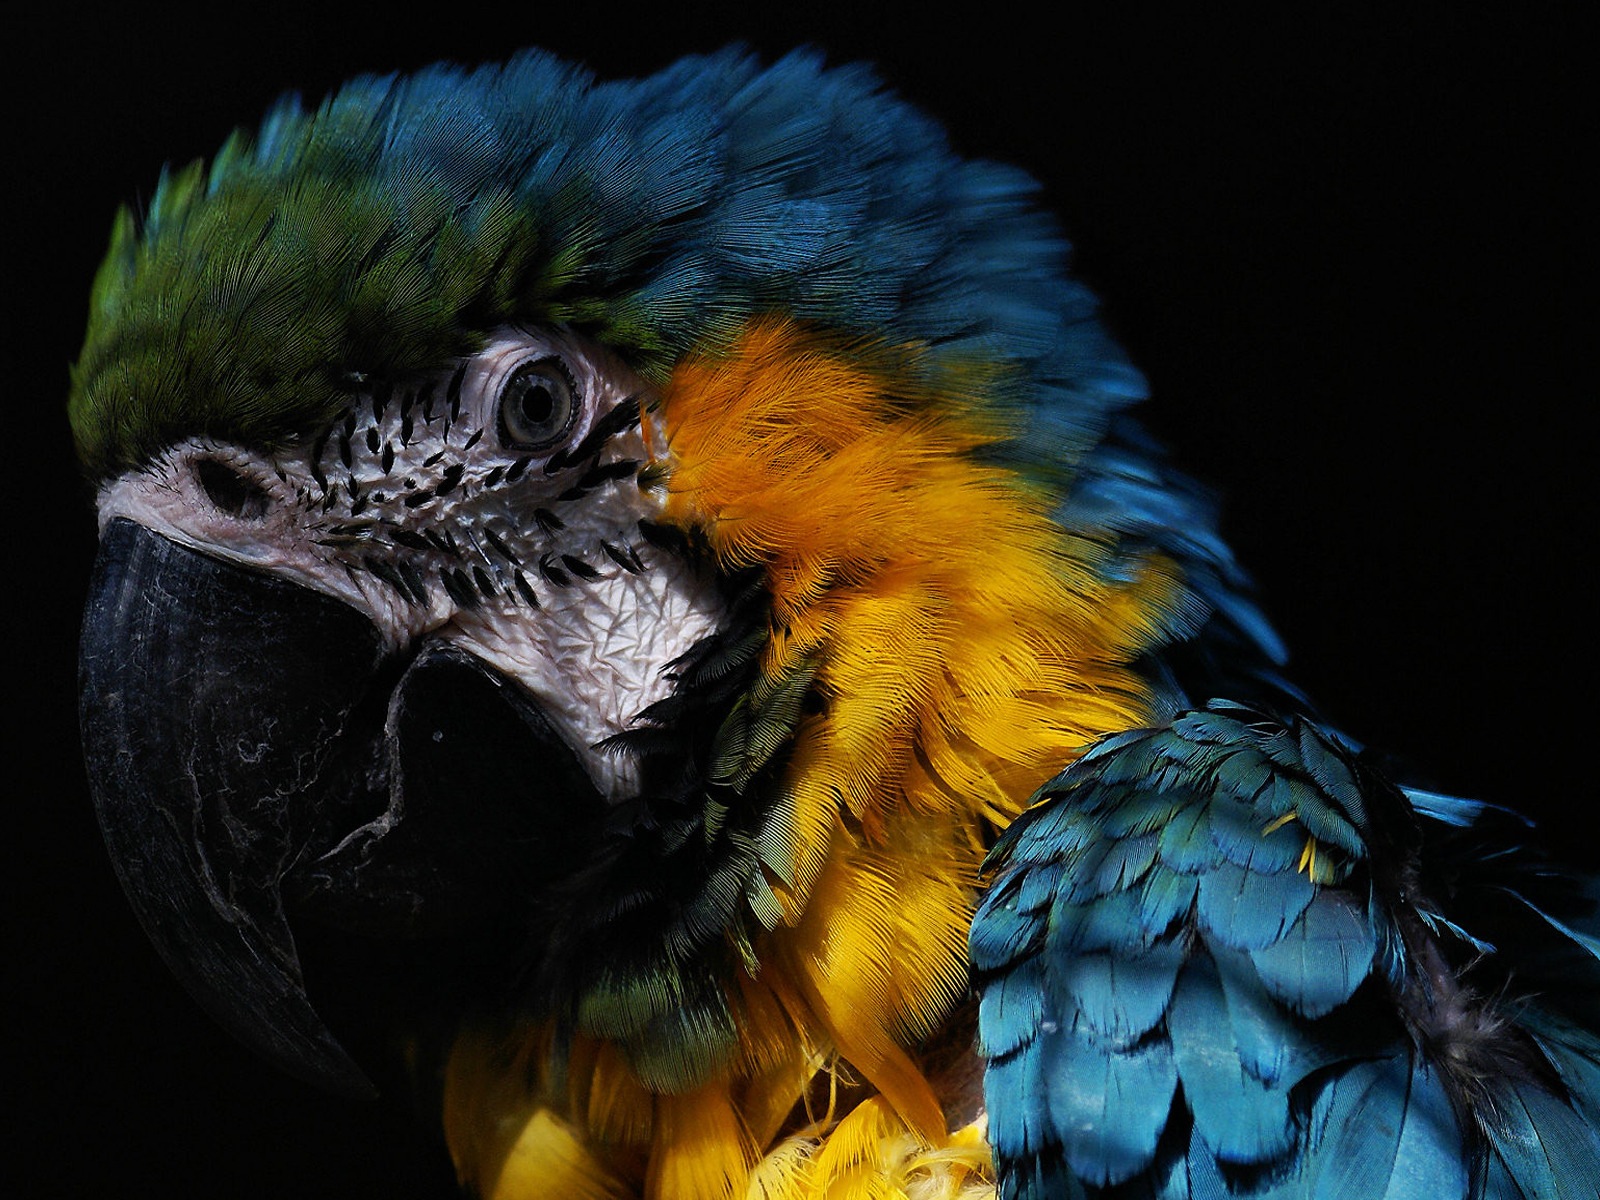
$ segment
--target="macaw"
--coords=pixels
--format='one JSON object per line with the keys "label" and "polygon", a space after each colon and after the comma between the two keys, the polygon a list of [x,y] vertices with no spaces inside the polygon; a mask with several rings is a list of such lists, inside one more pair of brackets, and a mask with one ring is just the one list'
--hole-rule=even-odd
{"label": "macaw", "polygon": [[351,1094],[401,1089],[437,1112],[463,1187],[483,1197],[1396,1197],[1593,1197],[1600,1174],[1600,956],[1589,886],[1536,857],[1514,813],[1398,783],[1299,694],[1204,493],[1174,470],[1129,413],[1147,390],[1066,268],[1066,246],[1021,172],[955,156],[938,126],[859,69],[800,52],[768,67],[733,49],[613,83],[533,51],[497,66],[355,80],[312,110],[291,96],[209,162],[164,175],[143,211],[118,215],[72,380],[69,416],[102,531],[81,640],[82,730],[94,798],[113,862],[143,925],[175,973],[220,1022],[288,1071]]}

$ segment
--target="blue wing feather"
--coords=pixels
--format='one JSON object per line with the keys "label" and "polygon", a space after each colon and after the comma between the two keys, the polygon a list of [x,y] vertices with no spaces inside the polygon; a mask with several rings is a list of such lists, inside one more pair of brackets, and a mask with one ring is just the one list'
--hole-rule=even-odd
{"label": "blue wing feather", "polygon": [[1141,953],[1114,955],[1103,951],[1075,956],[1066,969],[1050,976],[1048,985],[1060,1011],[1074,1011],[1096,1038],[1118,1050],[1127,1050],[1152,1030],[1166,1014],[1184,957],[1181,945],[1166,940]]}
{"label": "blue wing feather", "polygon": [[1231,703],[1217,702],[1158,727],[1108,738],[1049,783],[990,856],[998,876],[973,925],[973,962],[981,995],[980,1048],[992,1060],[985,1090],[1003,1197],[1030,1200],[1068,1194],[1066,1178],[1086,1196],[1279,1199],[1593,1196],[1600,1173],[1600,1038],[1594,1031],[1600,943],[1588,929],[1593,898],[1566,878],[1513,853],[1475,854],[1472,843],[1499,809],[1392,787],[1334,733]]}
{"label": "blue wing feather", "polygon": [[1248,1163],[1275,1159],[1289,1148],[1295,1133],[1288,1092],[1281,1079],[1274,1085],[1256,1077],[1249,1069],[1238,1045],[1227,997],[1214,966],[1205,954],[1199,954],[1187,965],[1174,996],[1167,1030],[1196,1132],[1219,1161]]}
{"label": "blue wing feather", "polygon": [[1256,951],[1251,958],[1265,988],[1281,1003],[1302,1015],[1313,1018],[1324,1016],[1350,999],[1356,989],[1370,974],[1378,944],[1371,923],[1350,899],[1338,893],[1328,893],[1317,904],[1309,906],[1277,942]]}
{"label": "blue wing feather", "polygon": [[1321,1151],[1287,1180],[1294,1194],[1321,1200],[1371,1196],[1376,1200],[1424,1200],[1467,1195],[1470,1184],[1465,1150],[1454,1111],[1439,1078],[1407,1050],[1386,1057],[1357,1063],[1333,1079],[1321,1095],[1311,1121]]}
{"label": "blue wing feather", "polygon": [[1199,878],[1197,917],[1199,928],[1207,935],[1229,945],[1247,949],[1263,949],[1278,942],[1310,904],[1317,893],[1314,885],[1291,868],[1266,875],[1253,874],[1250,870],[1225,860]]}

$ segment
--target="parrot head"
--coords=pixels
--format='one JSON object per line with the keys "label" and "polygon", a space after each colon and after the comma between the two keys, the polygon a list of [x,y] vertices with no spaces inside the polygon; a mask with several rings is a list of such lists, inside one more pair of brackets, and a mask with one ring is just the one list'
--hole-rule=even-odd
{"label": "parrot head", "polygon": [[[357,1092],[367,1077],[323,1020],[296,943],[310,926],[456,954],[442,970],[470,975],[442,1042],[447,1122],[464,1175],[498,1170],[506,1148],[474,1149],[471,1114],[499,1105],[546,1106],[671,1168],[675,1131],[739,1113],[734,1158],[776,1137],[821,1078],[851,1077],[915,1128],[941,1128],[964,1101],[924,1051],[938,1037],[971,1048],[965,940],[984,850],[1040,784],[1102,733],[1137,723],[1161,704],[1150,652],[1205,617],[1203,522],[1159,519],[1151,465],[1106,431],[1143,386],[1098,325],[1093,299],[1064,273],[1065,248],[1017,172],[955,157],[937,128],[861,71],[798,54],[768,68],[732,51],[610,84],[535,52],[498,67],[357,80],[312,111],[291,98],[209,163],[166,175],[143,213],[120,215],[96,288],[69,409],[81,459],[96,488],[102,544],[83,627],[82,725],[95,802],[126,892],[171,967],[217,1019],[290,1071]],[[1167,527],[1188,529],[1186,559],[1161,539]]]}

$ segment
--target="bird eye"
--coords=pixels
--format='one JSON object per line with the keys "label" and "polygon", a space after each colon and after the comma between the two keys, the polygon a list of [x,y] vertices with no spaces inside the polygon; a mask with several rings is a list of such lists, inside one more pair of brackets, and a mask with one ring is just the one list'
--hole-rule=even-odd
{"label": "bird eye", "polygon": [[566,366],[559,358],[547,357],[522,363],[512,371],[501,388],[498,404],[501,441],[509,448],[521,451],[535,451],[547,449],[561,442],[576,424],[580,406],[577,386]]}

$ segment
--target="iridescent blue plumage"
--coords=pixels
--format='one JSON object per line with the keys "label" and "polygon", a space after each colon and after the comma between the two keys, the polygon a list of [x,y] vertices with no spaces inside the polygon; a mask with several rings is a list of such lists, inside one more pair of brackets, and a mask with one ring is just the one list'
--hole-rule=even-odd
{"label": "iridescent blue plumage", "polygon": [[[738,49],[684,60],[647,79],[606,82],[539,51],[474,71],[441,64],[408,76],[360,77],[311,112],[292,96],[273,110],[254,139],[236,135],[202,174],[199,165],[165,178],[138,224],[124,213],[97,283],[91,325],[73,390],[81,453],[97,475],[143,462],[176,427],[246,440],[326,422],[344,401],[341,379],[419,370],[472,348],[485,330],[510,321],[565,321],[612,347],[656,381],[687,352],[711,350],[766,313],[887,347],[918,346],[917,367],[935,376],[963,373],[988,396],[1030,414],[1036,431],[1003,453],[1058,480],[1099,439],[1109,415],[1144,396],[1144,383],[1098,324],[1094,297],[1063,270],[1067,248],[1054,224],[1032,204],[1037,185],[1016,169],[958,158],[935,122],[896,98],[865,67],[826,68],[817,53],[796,53],[769,67]],[[188,312],[187,337],[169,338],[171,312]]]}
{"label": "iridescent blue plumage", "polygon": [[[1587,908],[1556,876],[1506,860],[1483,869],[1453,844],[1488,811],[1463,802],[1399,791],[1315,725],[1217,701],[1161,727],[1108,738],[1041,790],[1039,802],[1003,836],[992,857],[1000,871],[973,927],[972,956],[981,991],[980,1044],[991,1060],[986,1090],[1004,1197],[1110,1195],[1300,1197],[1591,1196],[1600,1169],[1595,1100],[1600,1043],[1575,1023],[1600,984],[1600,944],[1556,916],[1534,892],[1550,888],[1550,906]],[[1446,911],[1483,915],[1482,895],[1498,896],[1497,946],[1470,936]]]}

